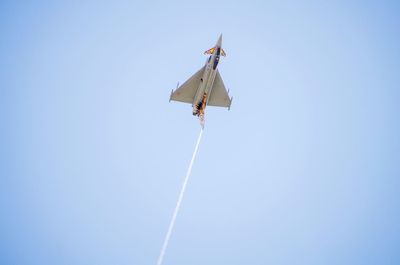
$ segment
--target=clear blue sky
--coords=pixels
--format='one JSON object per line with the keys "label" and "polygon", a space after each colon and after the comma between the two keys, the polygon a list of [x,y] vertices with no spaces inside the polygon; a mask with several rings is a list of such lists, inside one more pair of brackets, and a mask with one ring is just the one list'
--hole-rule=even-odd
{"label": "clear blue sky", "polygon": [[164,265],[314,264],[400,264],[400,6],[397,1],[190,1],[47,1],[1,1],[0,10],[0,264],[89,264],[154,265],[157,259],[200,128],[198,120],[192,116],[190,105],[168,102],[170,92],[178,81],[183,82],[205,63],[204,51],[213,46],[221,32],[226,56],[219,65],[221,75],[234,98],[231,111],[214,107],[206,109],[206,127],[188,187],[164,261]]}

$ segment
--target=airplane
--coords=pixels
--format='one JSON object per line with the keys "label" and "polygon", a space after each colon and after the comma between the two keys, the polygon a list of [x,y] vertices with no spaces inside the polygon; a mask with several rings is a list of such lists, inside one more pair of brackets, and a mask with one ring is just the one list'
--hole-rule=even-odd
{"label": "airplane", "polygon": [[221,33],[215,46],[204,52],[204,54],[210,55],[206,61],[205,65],[179,87],[179,82],[176,91],[172,90],[170,97],[170,100],[192,104],[193,110],[192,114],[199,117],[201,127],[204,128],[205,119],[204,118],[205,110],[206,106],[210,106],[227,107],[229,111],[232,101],[232,97],[229,97],[229,91],[226,90],[219,72],[217,68],[221,55],[226,56],[225,52],[222,48],[222,35]]}

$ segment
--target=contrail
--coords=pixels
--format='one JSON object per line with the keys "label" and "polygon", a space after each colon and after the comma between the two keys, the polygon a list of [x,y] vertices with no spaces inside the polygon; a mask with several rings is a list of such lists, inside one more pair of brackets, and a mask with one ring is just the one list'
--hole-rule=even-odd
{"label": "contrail", "polygon": [[169,226],[159,257],[157,263],[157,265],[161,265],[163,260],[164,255],[170,239],[170,237],[174,227],[176,218],[179,211],[180,207],[184,194],[187,184],[189,178],[191,174],[193,163],[196,156],[201,139],[203,131],[203,129],[201,129],[191,160],[182,186],[176,206]]}

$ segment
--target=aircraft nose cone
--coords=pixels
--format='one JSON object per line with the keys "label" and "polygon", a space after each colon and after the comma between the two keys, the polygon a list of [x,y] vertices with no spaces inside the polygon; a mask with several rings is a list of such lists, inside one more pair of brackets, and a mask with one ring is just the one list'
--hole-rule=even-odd
{"label": "aircraft nose cone", "polygon": [[222,33],[219,37],[216,45],[220,47],[221,47],[222,43]]}

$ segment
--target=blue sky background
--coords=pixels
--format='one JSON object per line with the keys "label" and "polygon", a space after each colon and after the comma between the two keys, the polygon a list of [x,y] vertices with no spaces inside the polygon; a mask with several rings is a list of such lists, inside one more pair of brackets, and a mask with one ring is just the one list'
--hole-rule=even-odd
{"label": "blue sky background", "polygon": [[159,253],[200,128],[198,120],[191,116],[191,105],[168,102],[170,92],[178,81],[183,82],[205,63],[204,51],[213,46],[221,32],[227,56],[219,65],[221,75],[234,98],[231,111],[214,107],[206,109],[206,127],[188,187],[163,264],[400,264],[400,258],[400,36],[400,5],[395,1],[140,1],[1,1],[0,6],[0,264],[155,264]]}

